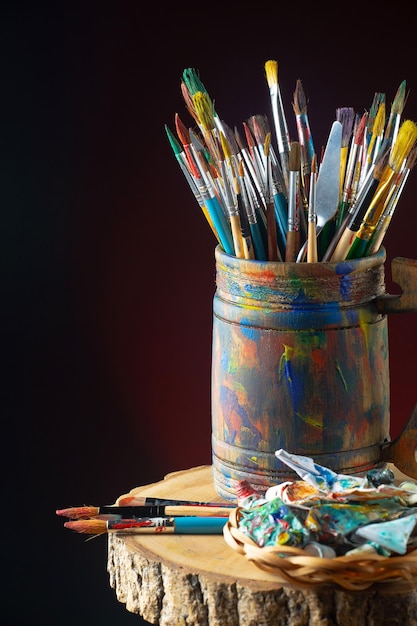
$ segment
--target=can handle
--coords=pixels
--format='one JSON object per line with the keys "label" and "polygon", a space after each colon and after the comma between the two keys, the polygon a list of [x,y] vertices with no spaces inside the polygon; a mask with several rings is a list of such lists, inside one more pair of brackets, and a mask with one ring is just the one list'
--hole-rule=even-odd
{"label": "can handle", "polygon": [[402,293],[397,295],[393,294],[386,294],[375,299],[376,308],[379,313],[384,314],[411,312],[417,312],[417,260],[401,257],[397,257],[392,260],[391,267],[392,280],[401,287]]}
{"label": "can handle", "polygon": [[[417,260],[401,257],[397,257],[392,260],[391,267],[392,280],[402,288],[402,293],[398,295],[389,294],[376,298],[375,303],[379,313],[384,314],[411,312],[417,312]],[[394,463],[397,468],[412,478],[417,479],[417,463],[416,456],[417,434],[417,403],[408,421],[398,437],[392,441],[383,444],[381,452],[381,460]]]}
{"label": "can handle", "polygon": [[417,462],[416,458],[417,444],[417,404],[416,404],[407,424],[405,426],[399,436],[392,441],[383,444],[381,451],[381,460],[387,462],[391,462],[406,475],[417,480]]}

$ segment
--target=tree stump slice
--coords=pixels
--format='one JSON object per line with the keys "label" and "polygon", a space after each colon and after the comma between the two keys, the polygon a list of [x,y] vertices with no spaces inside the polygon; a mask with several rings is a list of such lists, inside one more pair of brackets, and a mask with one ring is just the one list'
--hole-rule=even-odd
{"label": "tree stump slice", "polygon": [[[118,601],[125,604],[127,610],[138,615],[151,624],[164,626],[417,626],[417,586],[410,591],[399,593],[388,593],[386,587],[375,585],[367,591],[349,591],[330,585],[308,590],[276,582],[273,575],[263,571],[227,545],[222,535],[122,535],[114,533],[108,536],[108,569],[111,587],[115,590]],[[222,502],[214,487],[211,466],[201,466],[171,473],[162,481],[133,489],[130,494]],[[406,480],[406,476],[392,467],[398,480]]]}

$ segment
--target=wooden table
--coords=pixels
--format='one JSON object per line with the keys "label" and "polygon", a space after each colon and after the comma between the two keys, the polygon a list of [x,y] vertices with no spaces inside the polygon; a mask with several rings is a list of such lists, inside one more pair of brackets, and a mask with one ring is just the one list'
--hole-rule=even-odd
{"label": "wooden table", "polygon": [[[273,575],[263,571],[227,545],[222,535],[126,535],[108,534],[108,569],[111,587],[115,590],[117,598],[130,612],[140,614],[145,621],[162,626],[412,626],[417,625],[417,586],[410,591],[392,594],[375,586],[369,590],[352,592],[327,586],[319,589],[307,590],[277,583]],[[131,494],[198,500],[223,501],[214,490],[211,466],[201,466],[169,474],[160,482],[132,489]],[[403,480],[408,478],[393,467],[397,479]]]}

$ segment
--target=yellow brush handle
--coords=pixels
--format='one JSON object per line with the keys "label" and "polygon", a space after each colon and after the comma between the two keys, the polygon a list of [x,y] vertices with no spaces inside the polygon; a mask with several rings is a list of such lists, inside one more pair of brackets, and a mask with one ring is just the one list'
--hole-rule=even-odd
{"label": "yellow brush handle", "polygon": [[244,251],[243,240],[241,232],[241,223],[239,215],[232,215],[230,218],[230,222],[231,226],[232,234],[235,250],[235,256],[238,258],[244,258],[245,256]]}
{"label": "yellow brush handle", "polygon": [[308,223],[308,233],[307,256],[307,262],[317,262],[318,260],[317,242],[316,225],[314,221],[310,220]]}

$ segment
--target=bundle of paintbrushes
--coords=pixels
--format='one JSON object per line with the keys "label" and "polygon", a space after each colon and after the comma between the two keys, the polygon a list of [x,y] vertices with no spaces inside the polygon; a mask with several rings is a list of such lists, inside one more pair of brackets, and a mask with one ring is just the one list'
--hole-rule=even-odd
{"label": "bundle of paintbrushes", "polygon": [[254,115],[242,122],[242,129],[229,127],[219,116],[211,98],[194,68],[184,69],[181,88],[187,111],[193,121],[190,128],[175,114],[175,133],[165,126],[172,149],[194,195],[223,251],[238,258],[293,262],[337,261],[367,256],[379,250],[408,177],[417,157],[417,123],[402,117],[406,100],[406,81],[400,84],[391,106],[387,112],[385,93],[376,92],[368,112],[358,113],[351,107],[337,108],[326,144],[318,155],[313,141],[302,82],[297,80],[292,104],[297,137],[290,137],[278,79],[278,63],[270,59],[265,64],[266,79],[269,90],[273,123],[271,128],[266,114]]}
{"label": "bundle of paintbrushes", "polygon": [[224,526],[228,518],[233,506],[227,503],[205,502],[134,496],[128,496],[118,499],[116,505],[71,507],[57,510],[55,514],[69,519],[63,526],[76,532],[95,536],[111,532],[134,534],[154,533],[161,534],[170,533],[193,534],[222,534]]}

